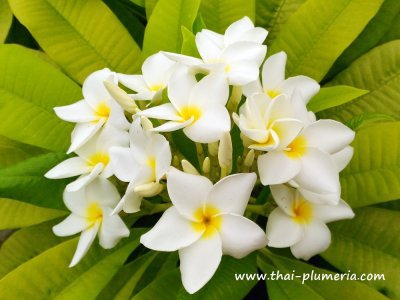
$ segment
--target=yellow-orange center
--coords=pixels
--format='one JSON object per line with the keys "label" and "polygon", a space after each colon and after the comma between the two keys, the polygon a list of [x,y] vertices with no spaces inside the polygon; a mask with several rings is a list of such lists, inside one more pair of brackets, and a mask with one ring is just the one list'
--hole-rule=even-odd
{"label": "yellow-orange center", "polygon": [[279,95],[280,95],[280,92],[277,90],[267,90],[266,92],[268,96],[272,99],[273,99]]}
{"label": "yellow-orange center", "polygon": [[311,222],[313,215],[313,209],[312,204],[303,199],[297,199],[294,203],[292,209],[292,211],[294,215],[293,219],[297,222],[300,223],[307,223]]}
{"label": "yellow-orange center", "polygon": [[150,181],[156,181],[156,160],[154,156],[149,156],[147,160],[147,164],[151,169],[151,176]]}
{"label": "yellow-orange center", "polygon": [[110,114],[110,108],[108,104],[104,101],[100,103],[99,103],[96,108],[95,113],[98,118],[108,118]]}
{"label": "yellow-orange center", "polygon": [[163,84],[156,84],[152,86],[149,88],[149,89],[154,92],[157,92],[165,87],[164,86]]}
{"label": "yellow-orange center", "polygon": [[94,154],[89,158],[88,163],[90,166],[94,166],[98,164],[99,163],[101,163],[105,166],[103,167],[107,166],[110,160],[108,153],[98,152]]}
{"label": "yellow-orange center", "polygon": [[308,145],[304,136],[299,136],[293,140],[285,149],[285,154],[290,157],[290,158],[295,159],[299,158],[305,154],[307,150],[306,146]]}
{"label": "yellow-orange center", "polygon": [[193,117],[194,119],[193,123],[197,121],[200,117],[202,113],[200,109],[198,107],[194,106],[185,106],[180,109],[180,115],[184,122],[185,121],[186,121]]}
{"label": "yellow-orange center", "polygon": [[222,221],[222,217],[218,215],[220,210],[211,205],[206,205],[204,208],[202,207],[196,210],[194,214],[194,218],[199,221],[195,222],[192,222],[192,226],[195,231],[204,231],[202,238],[209,238],[215,234],[219,229],[221,225]]}
{"label": "yellow-orange center", "polygon": [[87,207],[86,216],[87,221],[89,225],[90,226],[94,225],[97,221],[102,221],[103,215],[103,213],[101,207],[95,202],[93,202]]}

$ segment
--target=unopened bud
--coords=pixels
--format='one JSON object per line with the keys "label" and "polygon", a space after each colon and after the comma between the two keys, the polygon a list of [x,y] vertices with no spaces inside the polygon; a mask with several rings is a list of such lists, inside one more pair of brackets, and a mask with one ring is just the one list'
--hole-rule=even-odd
{"label": "unopened bud", "polygon": [[218,151],[218,159],[221,169],[224,169],[226,175],[230,173],[232,168],[232,143],[231,139],[230,132],[224,132],[221,137],[220,143]]}
{"label": "unopened bud", "polygon": [[182,160],[181,162],[182,168],[185,173],[193,174],[194,175],[199,175],[199,173],[195,167],[188,161],[186,160]]}
{"label": "unopened bud", "polygon": [[151,121],[146,117],[145,116],[141,116],[141,123],[144,130],[149,130],[153,129],[153,125]]}
{"label": "unopened bud", "polygon": [[180,161],[178,156],[176,155],[174,155],[173,158],[172,165],[177,168],[179,168],[180,164]]}
{"label": "unopened bud", "polygon": [[210,162],[210,158],[208,157],[206,157],[203,162],[202,169],[202,170],[204,174],[209,174],[210,172],[210,167],[211,163]]}
{"label": "unopened bud", "polygon": [[254,160],[255,156],[255,153],[253,149],[251,149],[246,156],[244,162],[244,166],[245,166],[249,168],[253,165]]}
{"label": "unopened bud", "polygon": [[218,152],[218,142],[213,142],[215,143],[209,143],[208,146],[208,151],[209,155],[214,157],[217,156]]}
{"label": "unopened bud", "polygon": [[139,195],[143,197],[152,197],[160,193],[163,189],[163,185],[159,183],[155,182],[151,182],[146,184],[140,185],[134,188],[134,192]]}
{"label": "unopened bud", "polygon": [[129,113],[136,114],[139,110],[139,109],[135,102],[125,91],[115,84],[109,81],[105,80],[104,85],[107,90],[112,97],[120,104],[123,109]]}

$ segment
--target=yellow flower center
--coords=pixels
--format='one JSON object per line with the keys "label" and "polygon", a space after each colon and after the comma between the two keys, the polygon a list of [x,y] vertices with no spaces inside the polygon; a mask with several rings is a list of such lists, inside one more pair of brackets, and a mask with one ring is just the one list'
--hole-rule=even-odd
{"label": "yellow flower center", "polygon": [[94,154],[89,158],[88,163],[90,166],[94,166],[98,164],[99,163],[101,163],[105,166],[103,167],[107,166],[110,160],[108,153],[98,152]]}
{"label": "yellow flower center", "polygon": [[311,204],[305,200],[303,199],[299,199],[294,202],[292,209],[292,211],[294,215],[293,220],[299,223],[307,223],[311,222],[313,214],[313,208]]}
{"label": "yellow flower center", "polygon": [[150,90],[154,92],[157,92],[165,87],[164,86],[163,84],[156,84],[148,88],[150,89]]}
{"label": "yellow flower center", "polygon": [[95,112],[96,116],[100,119],[101,118],[108,118],[110,114],[110,108],[108,104],[104,101],[100,103],[99,103],[96,108]]}
{"label": "yellow flower center", "polygon": [[185,106],[187,107],[182,107],[180,110],[180,115],[184,122],[185,121],[186,121],[193,117],[194,119],[193,123],[197,121],[201,116],[202,112],[201,111],[198,107],[194,106]]}
{"label": "yellow flower center", "polygon": [[230,65],[226,65],[224,69],[225,72],[228,73],[230,72],[231,68],[231,66]]}
{"label": "yellow flower center", "polygon": [[149,156],[147,160],[147,164],[151,169],[151,176],[150,181],[156,181],[156,160],[154,156]]}
{"label": "yellow flower center", "polygon": [[280,95],[280,91],[276,90],[266,90],[267,95],[272,99],[273,99],[279,95]]}
{"label": "yellow flower center", "polygon": [[297,159],[304,155],[305,154],[307,150],[306,146],[307,144],[306,140],[304,136],[299,136],[293,140],[284,150],[286,155],[293,159]]}
{"label": "yellow flower center", "polygon": [[204,208],[202,207],[196,210],[194,214],[194,218],[200,221],[192,222],[193,229],[196,231],[204,231],[202,238],[209,238],[213,236],[219,229],[221,225],[222,221],[222,217],[218,215],[220,210],[211,205],[206,205]]}
{"label": "yellow flower center", "polygon": [[89,225],[90,226],[94,225],[97,221],[102,221],[103,215],[103,213],[101,207],[95,202],[93,202],[87,207],[86,216],[87,221]]}

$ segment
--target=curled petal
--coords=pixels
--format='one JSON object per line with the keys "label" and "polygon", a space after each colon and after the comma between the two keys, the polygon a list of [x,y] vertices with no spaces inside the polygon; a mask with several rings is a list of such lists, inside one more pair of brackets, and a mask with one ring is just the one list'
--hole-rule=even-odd
{"label": "curled petal", "polygon": [[53,179],[67,178],[83,174],[88,173],[92,170],[92,167],[88,165],[86,161],[80,157],[74,157],[66,160],[57,165],[50,170],[45,174],[45,177]]}
{"label": "curled petal", "polygon": [[337,205],[315,205],[314,207],[314,211],[315,217],[324,222],[325,223],[336,221],[344,219],[350,219],[354,217],[355,215],[351,208],[345,201],[341,200],[340,201]]}
{"label": "curled petal", "polygon": [[93,137],[101,128],[104,124],[106,120],[103,118],[96,122],[86,123],[77,123],[71,135],[71,143],[70,147],[67,152],[67,154],[68,154],[76,150],[81,147]]}
{"label": "curled petal", "polygon": [[287,57],[285,52],[282,51],[270,56],[265,62],[262,69],[262,84],[265,91],[271,90],[275,91],[280,88],[281,85],[285,79],[285,68]]}
{"label": "curled petal", "polygon": [[75,214],[71,214],[60,223],[54,226],[53,227],[52,229],[55,235],[60,236],[68,236],[73,235],[82,231],[86,229],[89,225],[87,221],[84,217],[79,216]]}
{"label": "curled petal", "polygon": [[96,222],[94,225],[83,231],[82,232],[74,255],[69,267],[72,267],[76,265],[86,254],[93,242],[96,236],[100,226],[100,222]]}
{"label": "curled petal", "polygon": [[103,171],[104,166],[102,163],[98,163],[92,169],[90,173],[82,175],[77,179],[66,186],[66,190],[70,192],[73,192],[78,190],[86,186],[91,182],[96,179],[98,175]]}
{"label": "curled petal", "polygon": [[106,249],[112,248],[118,243],[121,238],[128,237],[130,233],[124,222],[122,220],[118,215],[111,215],[111,208],[103,208],[103,218],[101,226],[99,232],[99,242],[102,247]]}
{"label": "curled petal", "polygon": [[78,123],[91,122],[96,120],[99,118],[95,115],[95,111],[88,105],[86,101],[82,100],[67,106],[55,107],[54,110],[58,117],[66,121]]}

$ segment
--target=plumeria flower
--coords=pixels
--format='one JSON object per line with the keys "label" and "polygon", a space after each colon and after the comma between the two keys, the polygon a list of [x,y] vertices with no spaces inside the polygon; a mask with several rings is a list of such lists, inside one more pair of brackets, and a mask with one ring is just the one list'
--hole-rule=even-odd
{"label": "plumeria flower", "polygon": [[110,150],[110,154],[115,174],[117,178],[124,182],[129,182],[126,193],[118,204],[114,211],[116,213],[123,210],[128,213],[133,213],[140,210],[141,201],[144,195],[149,196],[153,196],[161,192],[163,187],[159,182],[168,170],[171,164],[171,152],[169,144],[165,137],[159,134],[149,131],[144,130],[140,123],[140,118],[136,117],[133,121],[130,132],[130,147],[115,147]]}
{"label": "plumeria flower", "polygon": [[99,178],[84,188],[74,192],[64,191],[64,202],[71,213],[66,219],[53,227],[53,232],[58,236],[69,236],[81,232],[81,234],[76,251],[70,264],[70,268],[74,266],[84,257],[98,233],[99,238],[99,242],[102,247],[106,249],[113,248],[121,238],[129,236],[129,230],[118,215],[111,215],[112,209],[116,204],[120,198],[117,190],[108,180]]}
{"label": "plumeria flower", "polygon": [[229,89],[225,77],[219,72],[215,72],[206,76],[197,82],[193,73],[187,67],[181,67],[174,72],[170,79],[168,87],[168,93],[171,103],[164,104],[147,109],[139,113],[143,116],[169,121],[154,129],[154,131],[164,132],[173,131],[183,128],[183,132],[192,140],[196,142],[205,143],[215,142],[219,140],[223,132],[230,131],[230,117],[226,105],[229,94]]}
{"label": "plumeria flower", "polygon": [[224,253],[237,258],[242,258],[254,250],[264,247],[267,243],[264,231],[258,225],[242,216],[244,212],[257,176],[253,173],[246,173],[227,176],[213,186],[210,180],[202,176],[187,174],[172,168],[167,175],[167,188],[173,207],[167,209],[156,225],[148,232],[141,237],[141,243],[151,249],[159,251],[174,251],[179,250],[180,266],[183,285],[189,293],[195,293],[209,281],[217,269]]}
{"label": "plumeria flower", "polygon": [[124,85],[137,93],[132,95],[132,98],[136,100],[156,100],[161,98],[162,92],[167,85],[169,78],[173,71],[176,62],[168,58],[160,52],[148,57],[144,62],[142,66],[142,75],[133,75],[119,74],[117,75],[120,82]]}
{"label": "plumeria flower", "polygon": [[267,94],[261,93],[251,95],[239,109],[239,115],[233,113],[233,118],[240,129],[242,134],[250,140],[245,143],[250,143],[249,148],[257,150],[268,151],[275,149],[284,149],[299,133],[303,126],[302,122],[295,118],[295,113],[292,106],[291,101],[286,95],[282,94],[272,98]]}
{"label": "plumeria flower", "polygon": [[54,109],[58,117],[66,121],[77,123],[72,133],[71,140],[71,145],[67,153],[70,153],[82,146],[88,141],[104,126],[110,124],[115,127],[122,129],[129,129],[129,124],[124,115],[123,109],[114,101],[105,88],[103,82],[107,80],[117,85],[117,78],[115,73],[106,68],[93,73],[84,81],[82,89],[84,99],[68,106],[56,107]]}
{"label": "plumeria flower", "polygon": [[309,200],[317,202],[323,202],[338,203],[340,194],[340,185],[338,173],[339,168],[331,154],[336,154],[348,146],[354,138],[354,132],[343,124],[333,120],[319,120],[304,128],[301,132],[287,147],[266,153],[258,157],[258,168],[261,182],[265,185],[286,183],[290,181],[291,184],[301,189],[302,193],[306,193]]}
{"label": "plumeria flower", "polygon": [[297,258],[301,258],[307,260],[313,256],[326,250],[329,246],[331,239],[331,235],[326,223],[343,219],[350,219],[355,216],[352,210],[342,199],[337,205],[329,205],[317,204],[309,201],[296,189],[282,185],[271,185],[271,191],[273,196],[278,207],[273,210],[269,216],[266,230],[269,246],[279,248],[290,247],[292,254]]}
{"label": "plumeria flower", "polygon": [[54,167],[45,174],[45,177],[55,179],[67,178],[81,175],[78,179],[68,184],[66,188],[69,192],[75,191],[80,189],[91,182],[99,176],[103,178],[108,178],[114,174],[110,160],[110,155],[109,151],[111,147],[120,146],[127,146],[129,142],[129,137],[128,132],[109,126],[100,132],[99,132],[88,142],[86,144],[75,151],[79,156],[67,159]]}
{"label": "plumeria flower", "polygon": [[285,69],[287,57],[286,52],[279,52],[269,57],[265,62],[262,69],[262,85],[258,79],[243,87],[243,92],[247,97],[254,93],[266,93],[272,98],[273,98],[281,94],[286,94],[290,98],[295,90],[302,95],[302,99],[306,105],[312,97],[319,91],[320,87],[316,81],[306,76],[301,75],[292,77],[285,79]]}
{"label": "plumeria flower", "polygon": [[268,33],[265,29],[259,27],[255,27],[251,20],[247,16],[230,25],[226,30],[224,35],[205,29],[196,34],[196,44],[199,52],[202,59],[187,56],[173,53],[166,53],[167,57],[188,65],[211,70],[222,67],[231,85],[244,85],[257,79],[259,72],[259,68],[265,57],[267,48],[263,43]]}

